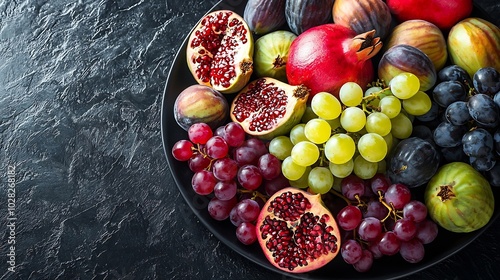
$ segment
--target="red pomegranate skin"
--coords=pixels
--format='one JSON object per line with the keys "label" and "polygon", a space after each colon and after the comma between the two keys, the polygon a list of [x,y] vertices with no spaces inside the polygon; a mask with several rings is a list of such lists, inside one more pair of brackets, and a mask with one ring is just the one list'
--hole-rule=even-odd
{"label": "red pomegranate skin", "polygon": [[353,38],[358,35],[352,30],[346,27],[333,23],[329,23],[314,27],[299,35],[292,43],[290,47],[286,70],[288,82],[292,85],[297,85],[301,84],[311,89],[309,100],[318,92],[328,92],[338,97],[338,93],[341,86],[346,82],[352,81],[357,83],[363,88],[374,79],[374,69],[370,58],[378,52],[378,48],[371,53],[370,56],[362,55],[358,52],[359,48],[354,47]]}
{"label": "red pomegranate skin", "polygon": [[473,7],[473,0],[387,0],[386,3],[392,13],[399,22],[414,19],[420,19],[428,21],[434,24],[444,31],[448,31],[454,25],[471,14]]}

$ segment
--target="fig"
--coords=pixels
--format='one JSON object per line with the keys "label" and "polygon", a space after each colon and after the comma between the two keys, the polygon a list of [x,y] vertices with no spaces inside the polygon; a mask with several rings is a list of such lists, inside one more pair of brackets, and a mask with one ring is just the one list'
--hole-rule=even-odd
{"label": "fig", "polygon": [[237,92],[243,88],[248,82],[253,72],[253,61],[254,43],[251,31],[243,18],[233,11],[225,10],[219,10],[209,13],[203,17],[192,31],[188,40],[186,51],[187,63],[192,75],[199,84],[210,86],[222,93],[227,94]]}
{"label": "fig", "polygon": [[192,124],[197,123],[207,123],[213,130],[225,123],[229,115],[229,105],[227,100],[224,95],[208,86],[195,84],[197,85],[192,85],[183,90],[177,97],[174,104],[174,118],[180,127],[187,131]]}
{"label": "fig", "polygon": [[494,196],[489,182],[477,171],[473,167],[466,163],[460,162],[452,162],[442,166],[431,179],[427,185],[424,194],[424,200],[427,207],[429,216],[439,225],[445,229],[454,232],[462,233],[475,231],[486,225],[492,217],[494,210]]}
{"label": "fig", "polygon": [[395,26],[385,42],[384,51],[395,45],[402,44],[413,46],[420,50],[430,58],[434,65],[436,71],[440,71],[446,64],[448,56],[446,40],[441,30],[434,24],[424,20],[417,20],[409,20],[401,23]]}
{"label": "fig", "polygon": [[440,162],[440,158],[439,154],[433,145],[426,140],[416,137],[410,137],[399,142],[389,158],[388,170],[387,171],[388,176],[393,183],[401,183],[406,185],[411,188],[417,187],[426,184],[438,169]]}
{"label": "fig", "polygon": [[283,82],[287,82],[286,75],[286,66],[290,45],[297,36],[293,32],[282,30],[276,30],[261,37],[255,41],[254,59],[254,72],[257,77],[269,77],[277,79]]}
{"label": "fig", "polygon": [[500,28],[488,21],[480,18],[468,18],[461,21],[452,27],[448,35],[448,50],[451,62],[466,70],[472,78],[476,71],[484,67],[492,67],[500,71]]}
{"label": "fig", "polygon": [[338,97],[339,90],[342,85],[347,82],[355,82],[364,89],[374,79],[375,73],[371,58],[377,54],[382,47],[382,43],[379,37],[374,37],[375,30],[370,31],[359,35],[351,29],[338,24],[330,23],[311,28],[299,35],[291,44],[286,69],[288,83],[292,85],[300,85],[302,84],[311,89],[310,98],[318,92],[328,92]]}
{"label": "fig", "polygon": [[407,20],[420,19],[428,21],[434,24],[444,31],[448,31],[454,24],[467,17],[472,13],[473,5],[473,0],[385,0],[391,12],[400,23]]}
{"label": "fig", "polygon": [[332,13],[331,13],[335,0],[286,0],[285,11],[285,19],[291,31],[298,35],[311,28],[317,26],[331,22],[332,17]]}
{"label": "fig", "polygon": [[427,55],[415,47],[403,44],[399,44],[392,47],[385,51],[379,62],[378,69],[378,77],[388,82],[395,76],[400,73],[407,72],[414,74],[419,78],[421,91],[426,91],[432,88],[435,84],[437,80],[437,73],[433,63]]}
{"label": "fig", "polygon": [[268,199],[256,221],[257,239],[264,254],[271,264],[280,270],[290,273],[303,273],[317,269],[324,266],[336,257],[340,250],[341,240],[338,226],[332,214],[324,205],[319,194],[314,195],[302,190],[292,187],[288,187],[278,191]]}
{"label": "fig", "polygon": [[251,31],[258,35],[262,35],[274,31],[278,29],[286,23],[285,14],[285,0],[248,0],[248,1],[245,7],[243,16],[245,21],[248,25]]}
{"label": "fig", "polygon": [[333,22],[353,29],[358,34],[364,33],[374,29],[376,30],[375,36],[385,40],[390,30],[392,17],[388,8],[384,1],[380,0],[336,0],[332,10]]}
{"label": "fig", "polygon": [[233,121],[239,123],[244,129],[247,134],[263,139],[269,140],[280,135],[284,135],[290,131],[292,127],[299,123],[305,111],[310,90],[304,86],[292,86],[288,84],[272,78],[266,77],[259,78],[251,82],[236,95],[231,104],[230,112],[230,116]]}

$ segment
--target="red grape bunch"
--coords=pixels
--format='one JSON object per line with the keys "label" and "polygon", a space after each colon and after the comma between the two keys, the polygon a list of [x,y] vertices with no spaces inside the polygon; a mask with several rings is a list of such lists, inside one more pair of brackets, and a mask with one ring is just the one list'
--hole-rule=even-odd
{"label": "red grape bunch", "polygon": [[354,175],[350,175],[341,181],[341,195],[349,203],[337,213],[337,219],[339,226],[345,231],[348,236],[341,246],[341,254],[345,262],[352,265],[357,271],[364,272],[369,270],[372,266],[374,259],[378,259],[384,256],[391,256],[399,253],[406,262],[416,263],[422,260],[425,254],[424,245],[433,241],[438,233],[438,227],[433,221],[427,218],[427,208],[421,201],[413,199],[409,188],[405,185],[398,183],[394,184],[383,174],[379,173],[369,180],[363,180]]}
{"label": "red grape bunch", "polygon": [[285,187],[289,186],[289,182],[281,173],[281,161],[269,152],[265,142],[257,138],[249,138],[239,123],[230,122],[225,125],[219,127],[214,131],[207,123],[195,123],[188,130],[188,138],[177,141],[172,148],[172,156],[179,161],[187,161],[190,169],[194,173],[191,182],[192,188],[196,194],[211,197],[208,206],[208,212],[213,219],[220,221],[228,219],[236,226],[236,235],[239,241],[247,245],[256,242],[255,222],[267,197]]}

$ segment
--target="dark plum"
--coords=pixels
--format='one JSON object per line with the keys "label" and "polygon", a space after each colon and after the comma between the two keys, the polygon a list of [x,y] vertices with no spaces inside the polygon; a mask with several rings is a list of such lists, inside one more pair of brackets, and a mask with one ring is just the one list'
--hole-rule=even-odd
{"label": "dark plum", "polygon": [[468,101],[468,105],[469,113],[474,120],[482,127],[490,128],[497,127],[500,123],[500,110],[491,97],[485,94],[477,94],[470,97]]}
{"label": "dark plum", "polygon": [[500,74],[495,68],[491,67],[484,67],[477,70],[473,77],[473,84],[475,89],[478,93],[485,94],[492,96],[500,90]]}
{"label": "dark plum", "polygon": [[464,86],[460,82],[456,81],[445,81],[440,83],[434,88],[432,92],[432,96],[435,102],[442,107],[445,108],[452,103],[458,101],[465,101],[467,97],[467,92]]}
{"label": "dark plum", "polygon": [[445,67],[438,72],[438,77],[440,81],[457,81],[461,83],[465,86],[472,87],[473,85],[472,79],[469,75],[464,69],[457,65],[450,65]]}
{"label": "dark plum", "polygon": [[469,113],[469,110],[465,101],[456,101],[451,104],[446,108],[445,115],[447,121],[454,125],[464,125],[469,122],[472,118]]}
{"label": "dark plum", "polygon": [[431,143],[417,137],[411,137],[400,141],[389,158],[389,161],[387,173],[392,183],[401,183],[406,185],[411,188],[425,184],[436,172],[440,163],[440,155]]}
{"label": "dark plum", "polygon": [[458,146],[462,143],[462,139],[463,135],[467,132],[467,127],[462,125],[461,126],[457,126],[447,122],[442,122],[433,132],[433,137],[434,141],[438,146],[443,147],[454,147]]}
{"label": "dark plum", "polygon": [[463,135],[462,141],[463,149],[465,154],[471,157],[485,157],[492,153],[494,149],[493,140],[493,136],[486,130],[482,128],[478,128],[468,132]]}

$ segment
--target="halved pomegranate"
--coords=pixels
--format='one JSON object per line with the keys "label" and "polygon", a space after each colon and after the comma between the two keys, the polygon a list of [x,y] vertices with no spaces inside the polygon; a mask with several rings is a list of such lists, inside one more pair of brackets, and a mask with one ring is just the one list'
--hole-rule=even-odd
{"label": "halved pomegranate", "polygon": [[242,89],[248,82],[253,71],[253,61],[254,43],[252,35],[247,24],[241,16],[232,11],[226,10],[219,10],[210,13],[203,17],[190,35],[186,51],[187,63],[190,70],[197,82],[204,85],[210,86],[223,93],[233,93]]}
{"label": "halved pomegranate", "polygon": [[233,121],[241,124],[246,133],[264,139],[271,139],[276,136],[285,134],[289,132],[293,126],[299,123],[305,111],[309,93],[309,89],[301,85],[297,86],[292,86],[273,78],[265,77],[254,80],[239,92],[237,96],[233,99],[230,111],[230,116]]}
{"label": "halved pomegranate", "polygon": [[300,189],[289,187],[279,191],[269,198],[263,207],[256,223],[258,241],[267,259],[278,269],[291,273],[302,273],[317,269],[329,263],[339,253],[341,241],[339,229],[333,215],[323,204],[319,194],[314,195]]}

